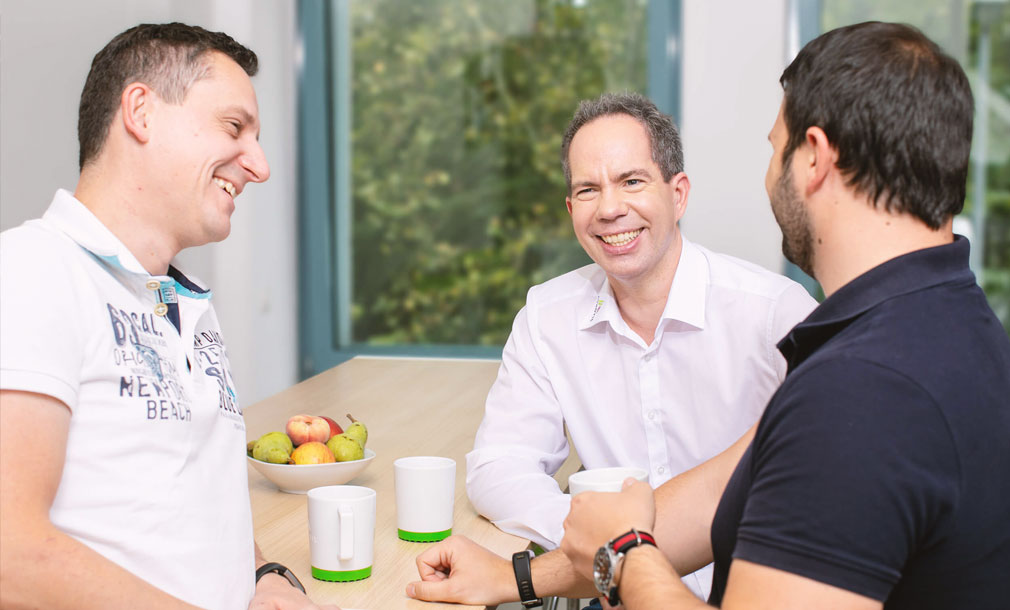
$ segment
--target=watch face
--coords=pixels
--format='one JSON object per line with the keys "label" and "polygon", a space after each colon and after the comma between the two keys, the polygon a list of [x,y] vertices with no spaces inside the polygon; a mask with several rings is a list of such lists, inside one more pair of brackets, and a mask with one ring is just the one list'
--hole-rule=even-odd
{"label": "watch face", "polygon": [[594,583],[598,591],[605,595],[609,594],[610,585],[613,579],[612,568],[614,564],[612,552],[608,546],[603,546],[597,552],[594,559],[594,565],[593,569],[594,577]]}

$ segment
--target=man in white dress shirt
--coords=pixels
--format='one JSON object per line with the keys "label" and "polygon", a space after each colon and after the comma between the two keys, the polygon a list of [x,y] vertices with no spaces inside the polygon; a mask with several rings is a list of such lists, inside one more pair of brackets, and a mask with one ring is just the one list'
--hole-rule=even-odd
{"label": "man in white dress shirt", "polygon": [[[690,182],[684,171],[680,140],[673,122],[642,95],[609,94],[581,103],[562,140],[562,162],[569,191],[566,202],[578,241],[595,263],[531,288],[504,349],[500,373],[488,396],[485,416],[467,460],[467,490],[474,507],[503,530],[532,540],[548,549],[559,546],[570,501],[552,477],[569,454],[566,426],[585,468],[635,466],[647,469],[653,488],[723,451],[752,426],[784,376],[786,365],[776,348],[776,343],[817,304],[797,283],[742,260],[709,251],[684,239],[678,224],[687,207]],[[698,596],[707,596],[711,578],[709,568],[684,579]]]}

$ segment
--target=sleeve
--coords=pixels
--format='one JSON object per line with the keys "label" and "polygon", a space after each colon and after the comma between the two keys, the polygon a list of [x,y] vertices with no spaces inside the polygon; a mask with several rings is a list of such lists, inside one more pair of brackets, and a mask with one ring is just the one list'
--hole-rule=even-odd
{"label": "sleeve", "polygon": [[931,398],[918,384],[899,373],[862,360],[838,358],[792,377],[781,399],[768,408],[753,444],[752,480],[737,535],[734,557],[787,571],[883,601],[900,578],[901,572],[914,550],[940,541],[957,503],[959,484],[958,458],[946,420]]}
{"label": "sleeve", "polygon": [[0,277],[2,284],[0,291],[0,389],[35,392],[56,398],[72,409],[76,406],[83,354],[78,318],[74,313],[76,299],[73,288],[73,278],[66,261],[61,261],[59,255],[63,248],[56,247],[42,236],[24,231],[10,231],[0,236]]}
{"label": "sleeve", "polygon": [[499,374],[488,395],[484,417],[476,435],[474,448],[467,456],[467,492],[474,507],[503,531],[529,539],[548,549],[557,547],[563,535],[562,523],[569,510],[570,498],[562,492],[553,477],[569,454],[561,409],[534,341],[534,325],[527,306],[517,316],[510,336],[504,348]]}
{"label": "sleeve", "polygon": [[800,284],[789,280],[785,289],[780,294],[769,313],[766,342],[768,353],[768,357],[780,382],[786,377],[787,363],[777,347],[778,343],[800,322],[804,320],[819,304]]}

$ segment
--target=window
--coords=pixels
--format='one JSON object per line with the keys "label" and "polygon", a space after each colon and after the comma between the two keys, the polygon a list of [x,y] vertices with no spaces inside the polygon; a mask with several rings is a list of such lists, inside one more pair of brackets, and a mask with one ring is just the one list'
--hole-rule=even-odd
{"label": "window", "polygon": [[529,287],[589,262],[573,235],[564,202],[565,188],[559,157],[560,137],[579,100],[606,91],[632,90],[646,93],[676,118],[676,44],[679,3],[662,0],[303,0],[300,4],[304,54],[301,88],[301,132],[302,270],[301,309],[302,375],[313,374],[357,353],[498,356]]}

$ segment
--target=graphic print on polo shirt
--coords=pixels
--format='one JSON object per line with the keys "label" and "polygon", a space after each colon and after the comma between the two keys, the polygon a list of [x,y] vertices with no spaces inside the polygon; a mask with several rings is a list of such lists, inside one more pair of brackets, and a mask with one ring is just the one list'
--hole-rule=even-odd
{"label": "graphic print on polo shirt", "polygon": [[169,354],[168,345],[162,333],[156,327],[154,313],[128,312],[107,303],[115,345],[113,356],[114,364],[120,369],[119,396],[123,399],[135,399],[149,421],[173,421],[192,422],[191,400],[179,377],[179,373],[173,361],[162,354]]}
{"label": "graphic print on polo shirt", "polygon": [[219,414],[239,423],[243,423],[242,412],[235,392],[222,338],[219,332],[213,330],[199,331],[194,338],[194,352],[196,359],[196,368],[203,371],[207,376],[214,379],[218,385],[219,403]]}

